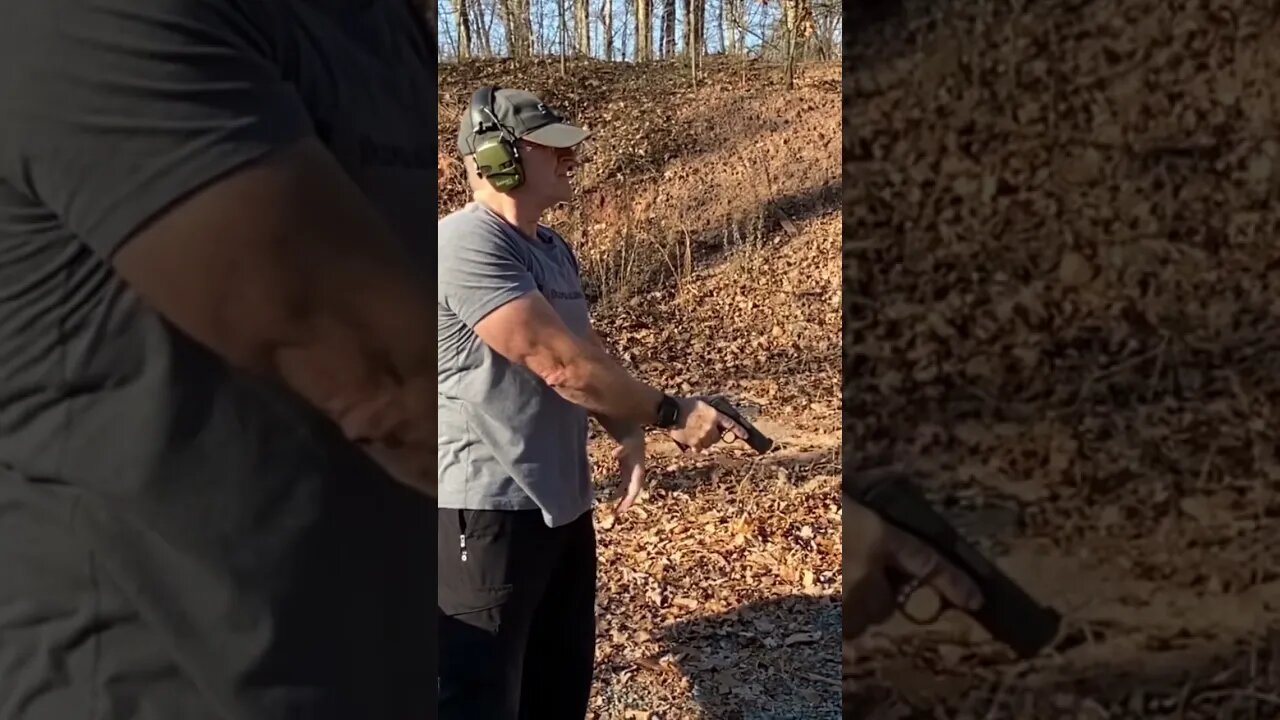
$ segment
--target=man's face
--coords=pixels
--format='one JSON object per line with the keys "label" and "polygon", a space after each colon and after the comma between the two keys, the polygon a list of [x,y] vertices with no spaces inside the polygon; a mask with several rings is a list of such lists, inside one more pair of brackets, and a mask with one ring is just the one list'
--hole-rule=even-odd
{"label": "man's face", "polygon": [[525,187],[549,207],[572,200],[573,194],[572,178],[578,164],[578,148],[554,148],[525,142],[522,144],[521,153],[525,175]]}

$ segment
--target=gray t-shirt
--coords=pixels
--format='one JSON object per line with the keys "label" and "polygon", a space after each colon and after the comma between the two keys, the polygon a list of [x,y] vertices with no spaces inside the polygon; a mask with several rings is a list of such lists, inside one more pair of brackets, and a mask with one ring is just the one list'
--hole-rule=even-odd
{"label": "gray t-shirt", "polygon": [[484,510],[541,509],[547,525],[554,527],[570,522],[592,507],[593,495],[587,451],[588,412],[563,398],[532,372],[513,363],[489,348],[474,331],[476,324],[499,307],[530,292],[541,292],[571,331],[586,338],[590,329],[589,308],[582,289],[577,261],[563,238],[544,226],[533,241],[481,204],[473,203],[438,221],[438,407],[439,507]]}
{"label": "gray t-shirt", "polygon": [[0,33],[0,718],[7,720],[404,720],[430,717],[434,706],[436,513],[431,499],[396,483],[327,421],[281,387],[242,375],[159,316],[113,272],[108,259],[153,215],[206,182],[315,132],[406,243],[429,263],[425,241],[435,214],[435,43],[408,0],[13,0],[5,4]]}

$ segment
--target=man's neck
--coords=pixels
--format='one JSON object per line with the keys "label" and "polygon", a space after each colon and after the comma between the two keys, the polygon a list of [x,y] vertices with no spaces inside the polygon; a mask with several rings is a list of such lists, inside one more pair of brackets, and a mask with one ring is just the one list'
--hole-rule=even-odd
{"label": "man's neck", "polygon": [[477,201],[519,230],[530,240],[538,239],[538,226],[542,211],[523,207],[513,198],[503,195],[484,195],[476,198]]}

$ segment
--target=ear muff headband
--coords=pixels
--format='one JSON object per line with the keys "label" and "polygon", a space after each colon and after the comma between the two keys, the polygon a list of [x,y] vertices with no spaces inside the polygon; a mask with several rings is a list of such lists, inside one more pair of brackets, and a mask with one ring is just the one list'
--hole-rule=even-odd
{"label": "ear muff headband", "polygon": [[502,128],[497,120],[494,108],[494,100],[498,87],[488,86],[478,90],[473,94],[470,109],[474,152],[474,138]]}
{"label": "ear muff headband", "polygon": [[488,85],[473,94],[470,109],[472,131],[471,136],[471,149],[475,159],[478,175],[488,180],[495,189],[501,192],[510,192],[521,186],[524,180],[519,154],[515,144],[516,137],[498,119],[494,106],[497,87]]}

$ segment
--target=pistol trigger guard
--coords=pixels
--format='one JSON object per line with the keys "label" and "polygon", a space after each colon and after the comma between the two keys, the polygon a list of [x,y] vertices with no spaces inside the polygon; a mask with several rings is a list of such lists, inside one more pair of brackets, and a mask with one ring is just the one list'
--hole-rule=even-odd
{"label": "pistol trigger guard", "polygon": [[945,606],[940,605],[937,611],[931,615],[923,618],[913,615],[907,611],[905,602],[899,604],[898,609],[900,614],[915,625],[924,626],[928,626],[936,623],[946,609]]}
{"label": "pistol trigger guard", "polygon": [[924,626],[933,625],[950,606],[946,598],[939,595],[939,601],[937,609],[933,614],[922,618],[911,614],[907,609],[908,602],[914,594],[928,583],[930,578],[926,577],[909,577],[896,591],[895,601],[900,614],[914,624]]}

